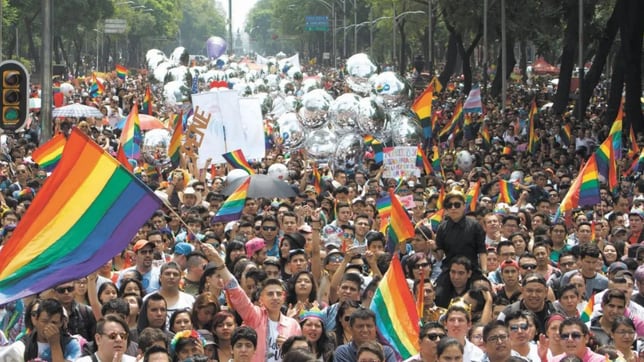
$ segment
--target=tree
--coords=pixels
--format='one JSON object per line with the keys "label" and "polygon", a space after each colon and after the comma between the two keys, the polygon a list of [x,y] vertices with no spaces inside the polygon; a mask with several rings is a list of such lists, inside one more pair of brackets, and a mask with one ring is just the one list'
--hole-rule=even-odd
{"label": "tree", "polygon": [[[205,43],[209,36],[219,36],[226,39],[226,23],[225,14],[221,13],[214,5],[214,2],[210,0],[194,0],[190,1],[181,1],[181,9],[183,16],[179,29],[180,29],[182,44],[190,54],[205,54]],[[232,48],[232,43],[228,45]]]}

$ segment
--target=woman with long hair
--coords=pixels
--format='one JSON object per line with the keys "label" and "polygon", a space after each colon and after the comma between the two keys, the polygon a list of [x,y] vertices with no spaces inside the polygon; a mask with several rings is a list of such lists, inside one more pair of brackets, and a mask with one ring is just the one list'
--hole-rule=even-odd
{"label": "woman with long hair", "polygon": [[613,343],[617,349],[622,355],[627,362],[634,362],[639,361],[637,353],[631,349],[637,335],[636,329],[632,320],[623,316],[619,316],[614,321],[611,327],[611,336]]}
{"label": "woman with long hair", "polygon": [[169,322],[169,328],[170,332],[176,333],[187,330],[192,330],[193,326],[191,320],[191,314],[190,309],[179,309],[174,312],[171,316]]}
{"label": "woman with long hair", "polygon": [[193,328],[197,330],[202,329],[210,331],[212,330],[212,323],[214,315],[220,310],[219,304],[213,295],[206,291],[205,293],[199,294],[196,298],[192,308],[191,317]]}
{"label": "woman with long hair", "polygon": [[299,271],[293,276],[292,281],[288,285],[286,304],[296,308],[298,311],[303,310],[307,310],[311,308],[317,297],[317,288],[312,274],[308,271]]}
{"label": "woman with long hair", "polygon": [[340,303],[336,317],[335,336],[335,342],[337,346],[351,342],[352,338],[351,331],[349,327],[350,317],[353,312],[360,307],[359,303],[355,301],[345,301]]}
{"label": "woman with long hair", "polygon": [[121,296],[125,295],[127,293],[133,293],[137,294],[141,298],[146,295],[146,290],[145,290],[141,281],[137,279],[132,278],[122,279],[118,292],[118,295]]}
{"label": "woman with long hair", "polygon": [[236,327],[235,317],[230,311],[219,311],[213,318],[212,325],[213,327],[212,332],[217,346],[214,354],[213,359],[219,361],[229,361],[233,355],[233,348],[231,340],[234,331]]}
{"label": "woman with long hair", "polygon": [[332,361],[333,357],[333,352],[336,346],[333,341],[326,332],[325,325],[323,321],[321,312],[318,309],[306,311],[301,315],[300,325],[302,330],[302,335],[305,336],[311,347],[311,351],[320,361]]}

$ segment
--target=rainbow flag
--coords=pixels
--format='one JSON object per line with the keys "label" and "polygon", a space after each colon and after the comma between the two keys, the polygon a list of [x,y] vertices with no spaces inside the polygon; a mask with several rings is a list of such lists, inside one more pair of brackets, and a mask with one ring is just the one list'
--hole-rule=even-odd
{"label": "rainbow flag", "polygon": [[175,168],[179,167],[180,162],[181,158],[181,144],[183,136],[182,111],[175,119],[174,130],[169,144],[168,151],[168,155],[170,158],[172,166]]}
{"label": "rainbow flag", "polygon": [[103,83],[99,80],[97,78],[94,72],[92,75],[92,82],[90,86],[89,93],[91,97],[95,97],[104,93],[105,89]]}
{"label": "rainbow flag", "polygon": [[578,206],[593,206],[600,203],[600,195],[599,188],[600,190],[599,175],[595,155],[591,155],[580,175],[582,181],[579,190],[579,197]]}
{"label": "rainbow flag", "polygon": [[317,194],[320,195],[322,191],[321,175],[320,174],[317,165],[312,165],[312,172],[314,188],[315,188]]}
{"label": "rainbow flag", "polygon": [[125,156],[130,159],[140,159],[140,148],[142,141],[142,137],[138,109],[138,105],[134,104],[126,120],[120,138],[120,147],[123,148]]}
{"label": "rainbow flag", "polygon": [[643,149],[638,158],[635,159],[631,164],[628,170],[624,172],[624,176],[627,176],[633,173],[635,173],[641,171],[644,167],[644,149]]}
{"label": "rainbow flag", "polygon": [[255,174],[254,170],[248,162],[245,157],[241,149],[236,149],[238,150],[231,151],[221,155],[234,169],[241,169],[245,171],[249,174]]}
{"label": "rainbow flag", "polygon": [[389,194],[391,201],[391,211],[389,223],[390,229],[390,236],[393,237],[395,242],[402,242],[413,237],[414,235],[414,227],[399,200],[394,194],[394,191],[390,189]]}
{"label": "rainbow flag", "polygon": [[439,139],[444,139],[448,136],[453,133],[457,126],[463,118],[464,114],[463,113],[463,109],[462,102],[460,99],[455,108],[452,117],[448,124],[439,132]]}
{"label": "rainbow flag", "polygon": [[388,221],[391,214],[392,203],[391,202],[391,198],[388,194],[376,200],[376,207],[378,211],[378,214],[381,220],[381,222],[379,230],[384,233],[385,233],[388,225]]}
{"label": "rainbow flag", "polygon": [[152,115],[153,113],[153,99],[151,89],[149,83],[146,88],[146,89],[143,101],[141,107],[141,113],[144,114]]}
{"label": "rainbow flag", "polygon": [[466,199],[465,201],[466,205],[466,209],[470,210],[472,212],[476,211],[476,209],[478,205],[478,200],[480,196],[481,190],[481,184],[479,179],[470,189],[469,189],[467,194],[466,195]]}
{"label": "rainbow flag", "polygon": [[63,134],[58,134],[41,146],[32,152],[32,160],[38,164],[40,168],[41,168],[48,172],[52,172],[60,160],[67,140]]}
{"label": "rainbow flag", "polygon": [[439,191],[438,199],[437,200],[437,204],[436,204],[438,209],[442,209],[444,207],[443,205],[446,194],[445,188],[444,185],[442,185]]}
{"label": "rainbow flag", "polygon": [[[431,120],[432,111],[433,89],[431,82],[426,89],[416,98],[411,107],[412,111],[417,115],[419,120]],[[427,137],[427,131],[424,127],[424,132],[425,138],[432,138],[431,137],[431,128],[429,131],[430,133],[429,137]]]}
{"label": "rainbow flag", "polygon": [[117,75],[117,77],[121,79],[121,80],[125,80],[128,70],[127,68],[119,64],[118,63],[115,67],[115,71]]}
{"label": "rainbow flag", "polygon": [[513,187],[511,183],[505,180],[499,180],[499,187],[500,191],[498,196],[497,203],[505,203],[510,205],[516,202]]}
{"label": "rainbow flag", "polygon": [[535,132],[535,120],[534,118],[537,113],[536,99],[533,98],[529,114],[529,118],[528,133],[529,133],[527,150],[531,155],[536,155],[537,151],[537,146],[538,138]]}
{"label": "rainbow flag", "polygon": [[595,293],[593,293],[586,304],[580,316],[580,319],[585,323],[590,322],[591,317],[593,312],[595,301]]}
{"label": "rainbow flag", "polygon": [[228,222],[238,220],[241,216],[247,197],[247,193],[250,185],[251,177],[247,177],[247,179],[226,199],[211,221],[212,223],[217,222]]}
{"label": "rainbow flag", "polygon": [[431,228],[435,233],[443,219],[444,215],[444,209],[440,209],[428,217],[429,224]]}
{"label": "rainbow flag", "polygon": [[503,151],[502,149],[502,154],[505,155],[512,155],[512,148],[509,146],[504,146]]}
{"label": "rainbow flag", "polygon": [[430,82],[429,86],[431,86],[432,90],[437,93],[439,93],[442,91],[443,87],[438,78],[434,76]]}
{"label": "rainbow flag", "polygon": [[487,150],[491,147],[491,137],[487,125],[484,125],[481,130],[480,132],[482,140],[483,148]]}
{"label": "rainbow flag", "polygon": [[416,156],[416,167],[418,167],[424,170],[425,174],[429,175],[432,173],[432,169],[431,165],[428,160],[424,151],[421,144],[418,144]]}
{"label": "rainbow flag", "polygon": [[371,147],[374,154],[374,162],[377,164],[382,164],[384,160],[384,148],[383,144],[371,135],[366,135],[364,137],[365,147]]}
{"label": "rainbow flag", "polygon": [[424,313],[424,290],[425,278],[424,271],[422,268],[420,271],[420,281],[418,284],[416,291],[416,308],[419,319],[422,319],[422,317]]}
{"label": "rainbow flag", "polygon": [[632,160],[636,155],[640,153],[640,149],[638,143],[637,145],[637,140],[632,125],[631,125],[629,134],[630,150],[629,155]]}
{"label": "rainbow flag", "polygon": [[77,279],[92,273],[114,256],[124,250],[140,228],[161,205],[161,201],[142,183],[122,167],[99,146],[80,131],[73,129],[57,167],[35,198],[11,237],[0,251],[0,300],[1,304],[38,293],[66,281]]}
{"label": "rainbow flag", "polygon": [[571,126],[568,122],[561,127],[559,134],[560,139],[563,145],[567,146],[567,147],[571,145],[572,143],[572,133]]}
{"label": "rainbow flag", "polygon": [[383,338],[401,355],[402,359],[406,359],[418,353],[419,347],[419,318],[413,296],[406,282],[405,275],[397,255],[395,253],[389,268],[375,292],[370,308],[376,315],[376,324]]}
{"label": "rainbow flag", "polygon": [[432,158],[431,163],[432,168],[435,174],[440,175],[438,174],[442,175],[443,172],[442,167],[440,160],[439,150],[438,146],[433,146],[433,154]]}
{"label": "rainbow flag", "polygon": [[[123,166],[130,172],[134,172],[134,168],[125,154],[124,151],[123,147],[119,147],[116,154],[116,158],[121,164]],[[141,172],[138,172],[138,176],[140,176]]]}

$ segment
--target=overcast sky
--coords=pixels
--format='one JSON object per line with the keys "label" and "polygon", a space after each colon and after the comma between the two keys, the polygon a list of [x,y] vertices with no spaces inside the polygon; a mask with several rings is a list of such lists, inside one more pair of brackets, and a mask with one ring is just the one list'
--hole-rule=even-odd
{"label": "overcast sky", "polygon": [[[244,23],[249,12],[257,0],[232,0],[232,11],[233,15],[232,19],[233,27],[233,32],[236,32],[239,28],[243,33],[244,29]],[[217,0],[222,6],[225,10],[227,15],[229,10],[228,5],[228,0]]]}

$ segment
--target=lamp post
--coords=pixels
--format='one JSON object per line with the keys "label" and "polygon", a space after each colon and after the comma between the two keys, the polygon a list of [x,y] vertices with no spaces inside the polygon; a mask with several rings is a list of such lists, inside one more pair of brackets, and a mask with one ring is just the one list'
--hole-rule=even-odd
{"label": "lamp post", "polygon": [[583,33],[584,25],[583,12],[584,14],[583,0],[579,0],[579,14],[578,41],[579,55],[578,53],[579,61],[579,71],[578,76],[579,80],[578,85],[579,83],[579,107],[578,105],[579,110],[578,121],[581,122],[583,121],[585,113],[584,99],[582,96],[582,90],[584,74],[584,66],[583,51],[584,53],[583,44]]}
{"label": "lamp post", "polygon": [[502,91],[501,110],[503,111],[506,105],[507,83],[506,75],[507,69],[507,50],[506,27],[506,21],[505,0],[501,0],[501,21],[502,43],[501,45],[502,49],[502,74],[500,74],[502,82]]}
{"label": "lamp post", "polygon": [[357,52],[357,34],[358,28],[359,27],[355,26],[357,23],[357,13],[356,0],[354,0],[353,3],[354,21],[354,54],[358,53]]}

